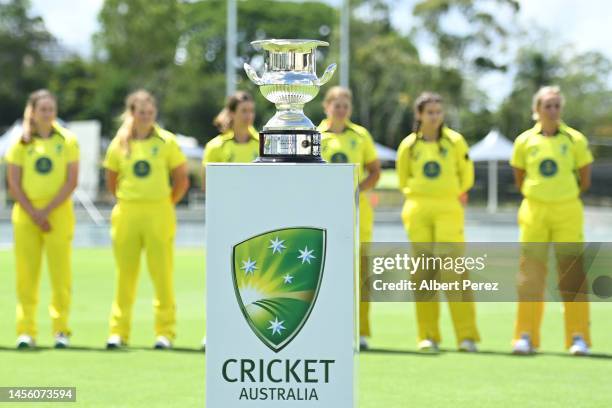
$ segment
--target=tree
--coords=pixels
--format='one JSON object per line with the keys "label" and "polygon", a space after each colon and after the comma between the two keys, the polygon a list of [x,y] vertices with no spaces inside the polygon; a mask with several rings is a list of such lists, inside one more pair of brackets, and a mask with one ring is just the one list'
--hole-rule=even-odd
{"label": "tree", "polygon": [[515,136],[533,125],[531,117],[531,104],[533,94],[542,86],[555,84],[560,86],[566,100],[563,117],[568,124],[579,129],[589,136],[612,137],[612,91],[609,84],[612,73],[612,62],[599,52],[574,53],[567,47],[561,47],[552,51],[528,45],[520,49],[517,69],[511,94],[501,106],[498,114],[501,131],[509,136]]}
{"label": "tree", "polygon": [[[487,1],[469,0],[421,0],[413,7],[413,14],[421,20],[422,28],[432,36],[438,54],[441,65],[464,69],[470,65],[477,69],[494,70],[505,69],[504,62],[498,61],[490,56],[496,47],[504,49],[504,41],[508,36],[512,21],[506,24],[502,23],[504,14],[511,17],[517,13],[520,7],[518,0],[491,0]],[[449,24],[448,17],[454,18],[453,23]]]}
{"label": "tree", "polygon": [[56,42],[47,30],[42,19],[38,16],[30,16],[30,2],[26,0],[12,0],[7,2],[0,2],[0,65],[2,72],[0,79],[0,127],[11,125],[17,118],[22,116],[24,104],[29,93],[39,88],[45,87],[52,68],[46,57],[45,52]]}

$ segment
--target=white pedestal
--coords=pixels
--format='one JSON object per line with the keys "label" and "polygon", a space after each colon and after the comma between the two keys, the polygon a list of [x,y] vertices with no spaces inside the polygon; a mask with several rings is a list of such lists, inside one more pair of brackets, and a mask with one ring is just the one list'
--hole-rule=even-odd
{"label": "white pedestal", "polygon": [[357,406],[356,388],[358,340],[357,333],[358,236],[357,171],[353,164],[212,164],[207,166],[206,233],[207,315],[206,406],[210,408],[235,407],[322,407],[347,408]]}

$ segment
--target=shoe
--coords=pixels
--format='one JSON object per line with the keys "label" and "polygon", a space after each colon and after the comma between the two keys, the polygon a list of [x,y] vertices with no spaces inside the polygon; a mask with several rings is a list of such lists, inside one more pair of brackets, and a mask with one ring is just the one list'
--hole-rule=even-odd
{"label": "shoe", "polygon": [[458,348],[459,351],[462,352],[474,353],[478,351],[476,344],[476,342],[470,339],[464,339],[460,344]]}
{"label": "shoe", "polygon": [[570,354],[577,356],[584,356],[589,355],[590,351],[588,346],[582,335],[573,335],[573,341],[571,346],[569,350]]}
{"label": "shoe", "polygon": [[60,332],[55,335],[55,343],[54,347],[57,349],[64,349],[69,347],[69,336],[64,333]]}
{"label": "shoe", "polygon": [[204,336],[201,343],[201,347],[202,351],[205,351],[206,349],[206,336]]}
{"label": "shoe", "polygon": [[424,339],[418,343],[418,347],[419,351],[427,353],[438,353],[439,349],[438,344],[434,341],[430,339]]}
{"label": "shoe", "polygon": [[161,350],[171,349],[172,348],[172,344],[170,340],[165,336],[157,336],[154,345],[154,349]]}
{"label": "shoe", "polygon": [[361,351],[365,351],[369,350],[369,345],[366,336],[360,336],[359,343],[360,352]]}
{"label": "shoe", "polygon": [[122,348],[126,345],[123,341],[121,337],[118,335],[111,335],[108,339],[106,344],[106,348],[109,350],[118,349]]}
{"label": "shoe", "polygon": [[20,349],[32,349],[36,347],[35,341],[32,337],[32,336],[26,334],[22,334],[18,336],[17,341],[17,348]]}
{"label": "shoe", "polygon": [[529,335],[525,333],[521,337],[520,339],[516,340],[513,346],[512,354],[519,355],[530,355],[535,353],[535,349],[533,346]]}

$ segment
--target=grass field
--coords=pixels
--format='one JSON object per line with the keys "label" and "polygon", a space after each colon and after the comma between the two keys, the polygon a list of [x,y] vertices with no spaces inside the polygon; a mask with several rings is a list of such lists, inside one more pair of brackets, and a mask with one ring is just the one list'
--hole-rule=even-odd
{"label": "grass field", "polygon": [[[71,317],[74,348],[67,350],[53,350],[46,306],[49,298],[48,277],[43,275],[39,313],[39,351],[15,352],[14,311],[15,302],[13,257],[10,251],[0,251],[0,386],[77,386],[77,404],[48,404],[54,407],[203,407],[205,392],[205,355],[198,350],[204,330],[204,262],[202,250],[180,249],[176,251],[176,286],[178,305],[178,335],[173,352],[150,351],[153,340],[150,280],[143,269],[135,311],[130,350],[110,352],[104,350],[111,299],[113,294],[114,270],[111,252],[106,249],[80,249],[74,255],[73,311]],[[592,334],[595,344],[592,358],[575,358],[567,356],[563,350],[560,304],[548,304],[543,326],[543,352],[535,357],[515,357],[508,354],[515,306],[508,303],[478,304],[478,318],[483,341],[479,355],[465,355],[454,351],[454,341],[447,309],[444,304],[441,323],[444,339],[442,346],[446,351],[436,356],[415,353],[415,325],[412,305],[397,303],[373,304],[373,351],[361,355],[359,395],[361,408],[430,407],[612,407],[612,303],[592,304]],[[17,407],[46,406],[42,403],[20,403]]]}

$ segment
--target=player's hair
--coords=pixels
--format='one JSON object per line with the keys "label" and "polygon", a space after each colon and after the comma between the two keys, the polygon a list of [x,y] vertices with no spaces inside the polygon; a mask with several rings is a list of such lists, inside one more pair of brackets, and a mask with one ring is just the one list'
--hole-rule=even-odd
{"label": "player's hair", "polygon": [[326,93],[323,102],[323,107],[327,106],[331,103],[337,99],[342,98],[347,98],[352,104],[352,93],[350,89],[344,87],[338,86],[332,86]]}
{"label": "player's hair", "polygon": [[218,129],[222,133],[223,133],[229,130],[233,127],[233,121],[230,113],[235,113],[239,105],[243,102],[253,102],[253,98],[248,92],[242,91],[238,91],[231,95],[227,97],[226,103],[224,107],[218,114],[214,119],[213,123]]}
{"label": "player's hair", "polygon": [[133,114],[138,104],[143,103],[149,103],[156,107],[158,106],[155,98],[152,94],[145,90],[139,89],[129,94],[125,101],[125,111],[120,115],[121,124],[115,136],[119,141],[120,150],[127,155],[130,153],[129,142],[134,136],[134,116]]}
{"label": "player's hair", "polygon": [[26,144],[30,143],[32,140],[34,132],[37,131],[33,116],[34,111],[38,102],[43,99],[48,98],[57,103],[56,97],[47,89],[41,89],[31,93],[28,98],[23,116],[23,131],[21,137],[21,143]]}
{"label": "player's hair", "polygon": [[[414,116],[413,131],[417,132],[421,129],[422,122],[416,117],[424,111],[426,105],[430,103],[436,103],[443,104],[443,99],[441,95],[436,93],[430,92],[423,92],[416,98],[413,106],[414,112]],[[442,129],[444,125],[442,123],[438,130],[438,139],[440,139]]]}
{"label": "player's hair", "polygon": [[541,104],[542,100],[545,96],[550,94],[554,94],[560,98],[562,107],[565,103],[565,99],[563,95],[559,86],[555,85],[551,85],[549,86],[543,86],[534,94],[532,102],[532,119],[535,121],[539,121],[540,117],[537,111]]}

